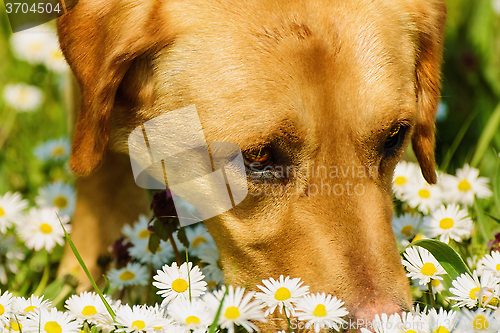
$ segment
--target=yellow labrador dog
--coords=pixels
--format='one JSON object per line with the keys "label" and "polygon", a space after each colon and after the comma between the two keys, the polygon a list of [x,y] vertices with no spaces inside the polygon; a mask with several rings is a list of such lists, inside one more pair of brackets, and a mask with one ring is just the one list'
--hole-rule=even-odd
{"label": "yellow labrador dog", "polygon": [[[148,210],[147,195],[134,182],[128,156],[127,137],[134,129],[155,117],[188,105],[195,105],[208,142],[231,142],[240,146],[247,168],[249,195],[238,206],[205,222],[219,248],[225,273],[233,284],[253,286],[263,278],[278,277],[282,274],[301,278],[312,292],[327,292],[343,300],[354,319],[371,319],[377,313],[392,313],[409,309],[412,303],[408,282],[403,270],[391,226],[393,169],[411,140],[425,179],[435,184],[434,155],[434,117],[439,96],[443,33],[446,9],[442,0],[80,0],[77,6],[58,20],[58,29],[63,52],[81,88],[82,102],[75,129],[70,166],[77,175],[78,200],[72,237],[95,275],[99,274],[96,259],[119,234],[122,225]],[[284,320],[267,323],[266,332],[284,329]],[[71,270],[74,262],[67,256],[65,266]]]}

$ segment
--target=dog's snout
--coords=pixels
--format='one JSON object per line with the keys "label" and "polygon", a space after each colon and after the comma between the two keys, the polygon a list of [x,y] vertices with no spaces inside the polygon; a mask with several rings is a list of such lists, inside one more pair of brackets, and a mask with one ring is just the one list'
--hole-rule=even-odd
{"label": "dog's snout", "polygon": [[353,320],[356,327],[359,333],[362,327],[370,331],[375,331],[374,329],[385,324],[376,319],[377,314],[381,319],[382,314],[386,314],[388,317],[396,313],[401,314],[403,310],[402,307],[395,302],[391,301],[386,301],[378,300],[380,301],[375,301],[364,304],[359,308],[353,311],[352,316],[350,320]]}

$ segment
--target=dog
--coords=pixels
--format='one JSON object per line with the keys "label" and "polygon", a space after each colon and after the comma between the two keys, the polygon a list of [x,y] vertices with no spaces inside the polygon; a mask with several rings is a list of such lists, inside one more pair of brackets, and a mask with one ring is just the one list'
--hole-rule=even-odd
{"label": "dog", "polygon": [[[208,142],[231,142],[240,146],[247,168],[249,194],[237,207],[204,222],[219,248],[226,279],[237,285],[255,286],[262,279],[284,275],[301,278],[312,292],[327,292],[343,300],[353,319],[371,320],[378,313],[392,313],[410,309],[412,302],[408,281],[402,267],[391,225],[393,170],[410,141],[427,183],[436,183],[434,151],[434,120],[439,98],[443,35],[446,11],[443,0],[186,0],[182,1],[166,0],[81,0],[72,10],[58,19],[58,31],[62,50],[81,89],[81,107],[76,121],[70,166],[76,175],[77,200],[72,237],[94,275],[100,274],[96,260],[118,236],[122,225],[135,220],[139,214],[148,212],[148,197],[144,190],[135,185],[128,156],[127,137],[134,129],[161,114],[195,104]],[[276,320],[262,327],[266,332],[286,328],[285,321]],[[299,172],[276,175],[277,167],[291,167]],[[77,266],[67,255],[62,264],[69,270]]]}

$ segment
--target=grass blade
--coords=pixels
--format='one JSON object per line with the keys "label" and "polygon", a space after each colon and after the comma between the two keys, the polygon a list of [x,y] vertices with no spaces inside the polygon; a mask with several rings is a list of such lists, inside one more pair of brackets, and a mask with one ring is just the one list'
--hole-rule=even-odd
{"label": "grass blade", "polygon": [[500,122],[500,102],[491,115],[485,127],[482,132],[480,137],[474,154],[471,161],[471,166],[477,168],[478,164],[482,159],[495,134],[499,130]]}
{"label": "grass blade", "polygon": [[57,213],[56,214],[58,219],[64,232],[66,238],[70,247],[78,261],[92,285],[96,292],[100,297],[114,322],[116,322],[116,315],[113,310],[109,304],[96,284],[87,267],[71,239]]}

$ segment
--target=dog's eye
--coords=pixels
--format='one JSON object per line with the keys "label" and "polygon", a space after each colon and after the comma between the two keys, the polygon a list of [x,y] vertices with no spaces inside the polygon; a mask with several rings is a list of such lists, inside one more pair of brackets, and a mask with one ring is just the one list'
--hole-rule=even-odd
{"label": "dog's eye", "polygon": [[397,125],[396,125],[392,128],[391,129],[387,138],[384,146],[385,150],[392,150],[398,147],[402,141],[405,132],[407,127],[400,124],[399,124]]}
{"label": "dog's eye", "polygon": [[261,169],[268,165],[272,162],[272,157],[270,149],[266,147],[262,147],[256,149],[250,150],[243,153],[245,164],[253,169]]}

